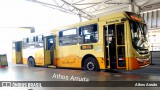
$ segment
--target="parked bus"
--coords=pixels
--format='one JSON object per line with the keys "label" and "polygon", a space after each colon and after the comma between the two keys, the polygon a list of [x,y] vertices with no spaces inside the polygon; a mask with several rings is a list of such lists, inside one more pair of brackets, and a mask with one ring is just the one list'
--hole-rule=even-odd
{"label": "parked bus", "polygon": [[[22,41],[14,41],[13,44],[13,52],[12,54],[13,62],[17,64],[28,64],[28,66],[33,66],[31,67],[38,66],[44,66],[51,65],[53,64],[52,60],[53,62],[53,50],[54,50],[52,46],[56,46],[51,44],[55,43],[55,39],[54,35],[47,35],[49,36],[41,35],[32,35],[32,36],[24,38],[23,39]],[[52,51],[51,49],[52,47]]]}
{"label": "parked bus", "polygon": [[0,54],[0,68],[8,67],[7,55],[5,54]]}
{"label": "parked bus", "polygon": [[23,39],[22,44],[22,60],[21,60],[23,64],[27,64],[30,66],[49,66],[51,65],[56,67],[71,68],[81,68],[85,70],[94,71],[98,71],[104,69],[124,69],[129,70],[138,69],[142,67],[146,66],[150,64],[150,56],[148,42],[146,37],[147,33],[147,28],[145,23],[142,18],[138,15],[130,12],[121,12],[95,19],[60,28],[52,30],[51,35],[47,36],[42,35],[38,36],[30,37]]}

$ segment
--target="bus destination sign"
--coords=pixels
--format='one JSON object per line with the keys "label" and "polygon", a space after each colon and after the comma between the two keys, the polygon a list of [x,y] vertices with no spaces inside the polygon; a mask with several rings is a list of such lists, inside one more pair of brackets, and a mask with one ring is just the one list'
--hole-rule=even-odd
{"label": "bus destination sign", "polygon": [[81,48],[81,50],[86,50],[93,49],[93,45],[82,45]]}

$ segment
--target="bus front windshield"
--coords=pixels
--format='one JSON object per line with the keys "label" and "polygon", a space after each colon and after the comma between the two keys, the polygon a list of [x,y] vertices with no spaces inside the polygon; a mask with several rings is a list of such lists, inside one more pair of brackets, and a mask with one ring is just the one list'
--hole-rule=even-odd
{"label": "bus front windshield", "polygon": [[146,24],[145,24],[135,21],[130,20],[130,24],[131,34],[133,46],[137,49],[147,49],[148,47],[146,35],[147,33],[147,29]]}

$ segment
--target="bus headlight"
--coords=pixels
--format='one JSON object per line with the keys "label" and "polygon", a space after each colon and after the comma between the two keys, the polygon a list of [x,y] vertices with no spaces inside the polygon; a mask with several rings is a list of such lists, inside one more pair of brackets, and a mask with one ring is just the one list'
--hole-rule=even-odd
{"label": "bus headlight", "polygon": [[150,59],[148,58],[144,58],[146,59],[140,58],[135,58],[140,62],[148,61]]}

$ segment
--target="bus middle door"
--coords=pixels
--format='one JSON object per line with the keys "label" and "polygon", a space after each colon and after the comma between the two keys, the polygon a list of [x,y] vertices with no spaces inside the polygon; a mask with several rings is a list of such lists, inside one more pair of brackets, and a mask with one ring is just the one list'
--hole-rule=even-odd
{"label": "bus middle door", "polygon": [[124,24],[120,23],[122,24],[114,24],[108,25],[104,27],[105,29],[105,43],[106,51],[105,49],[106,53],[105,52],[106,56],[105,54],[106,57],[106,64],[107,68],[114,69],[124,68],[126,67],[125,60],[125,52],[124,37]]}
{"label": "bus middle door", "polygon": [[51,36],[46,36],[45,39],[45,51],[44,49],[45,55],[45,65],[54,65],[54,58],[55,44],[56,46],[55,41],[56,43],[55,38],[57,38],[53,35],[49,35]]}

